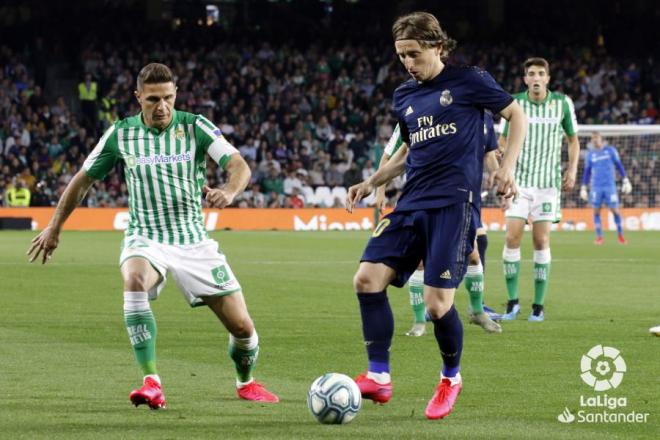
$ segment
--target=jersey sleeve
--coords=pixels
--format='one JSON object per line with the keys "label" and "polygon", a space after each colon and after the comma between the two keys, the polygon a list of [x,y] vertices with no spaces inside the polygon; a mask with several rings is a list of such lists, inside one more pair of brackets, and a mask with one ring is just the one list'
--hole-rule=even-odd
{"label": "jersey sleeve", "polygon": [[114,167],[120,156],[117,138],[117,128],[114,124],[107,129],[83,164],[83,168],[88,176],[101,181]]}
{"label": "jersey sleeve", "polygon": [[390,157],[399,149],[403,142],[401,134],[400,124],[397,124],[394,130],[392,135],[385,146],[384,150],[384,154]]}
{"label": "jersey sleeve", "polygon": [[588,185],[591,175],[591,169],[592,165],[591,162],[592,154],[590,150],[586,155],[585,159],[584,172],[582,182],[583,185]]}
{"label": "jersey sleeve", "polygon": [[563,129],[568,136],[572,136],[578,133],[578,126],[573,102],[570,97],[564,95],[563,106],[563,115],[561,123]]}
{"label": "jersey sleeve", "polygon": [[611,158],[620,176],[623,178],[627,177],[626,173],[617,150],[615,147],[609,147]]}
{"label": "jersey sleeve", "polygon": [[513,97],[502,88],[493,78],[489,73],[484,70],[474,66],[469,72],[468,77],[470,93],[468,99],[473,105],[490,110],[494,114],[498,113],[509,105],[513,101]]}
{"label": "jersey sleeve", "polygon": [[229,160],[231,155],[239,153],[237,149],[227,141],[222,134],[220,129],[203,116],[197,115],[195,123],[195,138],[197,145],[197,149],[206,153],[217,163],[224,168]]}

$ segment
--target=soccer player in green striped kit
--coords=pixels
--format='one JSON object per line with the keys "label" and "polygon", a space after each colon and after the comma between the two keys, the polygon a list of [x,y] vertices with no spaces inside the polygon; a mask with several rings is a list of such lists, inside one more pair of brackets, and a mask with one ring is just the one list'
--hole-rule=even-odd
{"label": "soccer player in green striped kit", "polygon": [[[524,62],[524,81],[529,89],[513,96],[523,108],[528,118],[528,132],[516,168],[516,182],[519,188],[518,196],[506,210],[506,239],[503,255],[503,265],[508,295],[508,302],[504,320],[514,320],[520,312],[519,295],[519,280],[521,253],[520,245],[525,225],[530,219],[533,238],[534,284],[534,299],[528,320],[532,322],[544,321],[544,302],[548,287],[551,266],[550,233],[552,223],[560,221],[560,190],[571,190],[575,185],[579,156],[578,127],[572,100],[566,95],[548,90],[550,75],[549,63],[544,58],[530,58]],[[568,141],[568,167],[561,179],[561,149],[564,133]],[[504,145],[508,132],[508,125],[505,120],[499,145]]]}
{"label": "soccer player in green striped kit", "polygon": [[[28,253],[33,261],[42,253],[42,263],[47,262],[58,245],[60,231],[67,218],[83,198],[94,181],[102,179],[118,162],[124,167],[129,195],[129,223],[122,246],[119,263],[123,280],[124,316],[127,330],[136,360],[143,374],[143,385],[128,395],[134,405],[146,404],[153,409],[164,408],[166,403],[156,365],[156,347],[157,327],[149,302],[156,299],[165,284],[167,273],[171,274],[188,303],[193,307],[207,305],[229,331],[229,355],[235,364],[237,394],[241,399],[275,403],[279,399],[252,378],[252,373],[259,351],[258,336],[246,307],[241,288],[217,242],[208,237],[202,220],[201,201],[204,193],[210,207],[225,208],[245,188],[250,178],[249,168],[238,152],[222,135],[219,129],[204,117],[175,110],[176,88],[171,70],[163,64],[153,63],[144,67],[138,75],[135,95],[141,107],[140,114],[116,122],[106,131],[79,171],[68,185],[49,224],[33,241]],[[207,155],[228,172],[228,179],[224,186],[214,189],[204,185]]]}

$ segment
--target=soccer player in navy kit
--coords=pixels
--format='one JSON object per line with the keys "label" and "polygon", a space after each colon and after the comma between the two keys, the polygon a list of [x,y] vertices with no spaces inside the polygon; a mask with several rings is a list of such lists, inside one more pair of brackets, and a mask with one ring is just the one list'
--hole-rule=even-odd
{"label": "soccer player in navy kit", "polygon": [[500,114],[509,121],[511,129],[506,153],[495,175],[499,193],[507,198],[516,194],[513,172],[525,135],[527,121],[522,108],[484,71],[478,68],[446,66],[442,61],[456,43],[445,34],[434,15],[423,12],[415,12],[396,19],[392,29],[397,54],[412,78],[395,90],[393,107],[400,125],[404,143],[391,159],[369,179],[349,188],[346,207],[350,212],[357,202],[405,170],[407,180],[395,210],[381,221],[375,229],[362,257],[354,282],[358,297],[369,364],[367,372],[355,379],[364,397],[383,404],[392,397],[389,363],[389,353],[394,327],[392,312],[386,294],[387,285],[403,286],[420,261],[425,264],[424,299],[431,318],[443,361],[440,382],[424,413],[429,420],[443,418],[451,412],[462,386],[459,366],[462,348],[463,328],[453,302],[454,294],[466,271],[467,257],[472,252],[480,198],[481,170],[484,148],[484,110]]}
{"label": "soccer player in navy kit", "polygon": [[[622,179],[621,192],[628,195],[633,189],[615,147],[605,144],[599,132],[593,132],[591,138],[594,149],[587,153],[582,184],[580,191],[580,197],[591,204],[594,209],[594,222],[596,234],[595,244],[600,245],[604,242],[602,234],[601,217],[600,211],[603,203],[611,210],[616,225],[619,244],[627,244],[624,237],[621,218],[618,208],[619,199],[617,193],[615,167]],[[587,184],[591,186],[591,192],[587,192]]]}

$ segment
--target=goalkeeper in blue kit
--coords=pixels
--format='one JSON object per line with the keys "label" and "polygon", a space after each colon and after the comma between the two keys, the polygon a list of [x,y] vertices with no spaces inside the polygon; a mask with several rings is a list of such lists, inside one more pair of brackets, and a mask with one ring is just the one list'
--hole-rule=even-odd
{"label": "goalkeeper in blue kit", "polygon": [[[586,157],[584,172],[580,193],[580,197],[591,205],[594,209],[593,215],[596,234],[595,244],[600,245],[604,242],[602,231],[601,213],[601,207],[604,203],[612,212],[616,226],[619,244],[627,244],[623,234],[622,220],[618,208],[619,201],[617,192],[615,167],[622,179],[621,192],[626,195],[632,192],[632,186],[615,147],[605,144],[599,132],[593,132],[591,138],[594,149],[589,151]],[[586,185],[590,185],[590,191]]]}

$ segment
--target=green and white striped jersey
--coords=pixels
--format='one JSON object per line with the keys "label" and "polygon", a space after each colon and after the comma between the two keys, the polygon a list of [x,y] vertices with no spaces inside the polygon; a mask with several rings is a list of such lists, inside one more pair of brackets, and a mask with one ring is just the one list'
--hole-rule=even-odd
{"label": "green and white striped jersey", "polygon": [[[518,186],[523,187],[548,188],[561,188],[561,150],[564,131],[569,137],[578,133],[578,127],[573,102],[568,96],[548,90],[548,94],[545,100],[539,103],[531,101],[526,91],[512,95],[522,107],[528,118],[528,131],[517,163],[515,176]],[[508,133],[508,121],[503,119],[502,135],[506,137]]]}
{"label": "green and white striped jersey", "polygon": [[239,153],[222,135],[219,129],[203,116],[174,110],[172,122],[162,131],[143,125],[141,114],[116,122],[105,132],[83,165],[86,174],[95,179],[103,179],[119,160],[123,163],[129,195],[129,223],[125,236],[138,235],[166,244],[184,245],[197,243],[207,238],[201,211],[202,187],[206,178],[206,153],[223,168],[232,154]]}
{"label": "green and white striped jersey", "polygon": [[384,152],[388,157],[392,157],[396,151],[400,148],[403,142],[400,131],[400,127],[398,122],[394,129],[393,133],[384,148]]}

